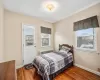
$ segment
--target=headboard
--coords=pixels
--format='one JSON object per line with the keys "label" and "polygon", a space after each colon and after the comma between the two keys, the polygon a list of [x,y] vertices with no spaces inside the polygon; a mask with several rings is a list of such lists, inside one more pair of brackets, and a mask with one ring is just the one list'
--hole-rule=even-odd
{"label": "headboard", "polygon": [[71,46],[67,44],[64,44],[60,45],[59,43],[59,50],[61,50],[62,46],[63,46],[67,47],[71,49],[70,52],[72,53],[73,57],[73,64],[74,62],[74,50],[73,46]]}
{"label": "headboard", "polygon": [[67,47],[71,49],[70,51],[73,55],[74,53],[73,48],[74,47],[67,44],[64,44],[60,45],[59,43],[59,50],[61,50],[62,46],[63,46]]}

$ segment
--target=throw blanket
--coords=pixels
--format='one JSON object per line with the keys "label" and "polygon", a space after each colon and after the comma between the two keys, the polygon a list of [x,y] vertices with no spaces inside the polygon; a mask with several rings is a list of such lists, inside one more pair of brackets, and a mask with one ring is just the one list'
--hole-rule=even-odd
{"label": "throw blanket", "polygon": [[70,53],[58,52],[52,52],[50,53],[43,54],[41,55],[36,57],[33,62],[34,66],[38,69],[38,73],[43,77],[43,80],[50,80],[49,77],[49,75],[54,73],[63,68],[74,60],[73,59],[72,53],[68,52]]}

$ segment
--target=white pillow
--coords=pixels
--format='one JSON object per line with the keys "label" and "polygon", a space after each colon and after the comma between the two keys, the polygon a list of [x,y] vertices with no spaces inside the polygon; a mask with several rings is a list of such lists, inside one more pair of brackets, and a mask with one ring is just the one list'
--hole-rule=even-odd
{"label": "white pillow", "polygon": [[58,52],[66,53],[67,55],[68,51],[62,50],[61,50]]}
{"label": "white pillow", "polygon": [[69,50],[70,52],[70,48],[66,47],[67,46],[62,46],[61,50],[64,50],[68,52]]}

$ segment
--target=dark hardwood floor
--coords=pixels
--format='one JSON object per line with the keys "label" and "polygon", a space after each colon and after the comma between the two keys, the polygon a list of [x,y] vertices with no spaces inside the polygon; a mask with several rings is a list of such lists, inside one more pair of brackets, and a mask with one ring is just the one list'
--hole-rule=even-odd
{"label": "dark hardwood floor", "polygon": [[[80,68],[73,66],[75,67],[72,67],[66,70],[62,73],[57,76],[54,80],[100,80],[100,76],[98,76],[94,74],[84,70]],[[34,68],[29,70],[23,69],[25,68],[21,68],[17,70],[17,79],[20,80],[40,80],[40,77],[37,73],[36,69]]]}

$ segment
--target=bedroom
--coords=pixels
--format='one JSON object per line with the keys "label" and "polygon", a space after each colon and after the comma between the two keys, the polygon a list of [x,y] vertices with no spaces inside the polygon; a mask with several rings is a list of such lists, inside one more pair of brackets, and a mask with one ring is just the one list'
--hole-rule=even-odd
{"label": "bedroom", "polygon": [[[59,45],[66,44],[73,46],[74,60],[74,65],[78,67],[68,68],[73,71],[75,68],[77,73],[70,73],[70,70],[68,74],[68,76],[64,74],[64,75],[60,73],[56,78],[56,80],[62,80],[60,79],[67,80],[75,80],[73,79],[79,80],[100,80],[100,78],[96,77],[96,79],[94,77],[98,75],[100,76],[100,41],[100,28],[99,26],[95,26],[94,30],[90,30],[90,32],[86,31],[89,34],[92,31],[92,41],[96,44],[84,45],[84,43],[81,47],[77,46],[77,36],[78,31],[85,32],[80,30],[80,26],[79,28],[74,30],[74,28],[79,25],[75,26],[74,22],[78,23],[79,21],[88,22],[85,20],[92,19],[91,17],[97,16],[95,18],[97,23],[94,25],[100,25],[100,0],[75,0],[77,1],[68,0],[41,0],[0,0],[0,63],[3,62],[14,60],[16,61],[16,69],[21,68],[25,65],[24,64],[30,63],[30,61],[38,55],[42,54],[42,53],[57,52],[59,51]],[[34,37],[34,44],[32,43],[33,39],[30,39],[29,42],[26,40],[27,44],[27,46],[33,45],[33,47],[30,51],[28,47],[23,47],[24,42],[25,42],[23,37],[24,33],[23,29],[25,29],[25,26],[31,26],[33,31],[35,27],[35,36],[30,36],[28,34],[27,38],[32,38]],[[79,70],[83,71],[84,72],[81,68],[92,73],[89,73],[85,72],[83,77],[78,71]],[[83,46],[91,46],[95,49],[86,49],[80,48]],[[26,77],[30,76],[30,78],[33,76],[26,70]],[[89,29],[93,28],[94,26],[86,26],[87,29],[89,27]],[[27,51],[29,51],[25,58],[24,54],[25,56],[24,50],[27,54]],[[0,80],[5,80],[1,78],[1,76],[2,72],[0,72]],[[22,68],[21,73],[19,70],[19,72],[20,76],[23,70]],[[86,30],[82,26],[81,29]],[[30,80],[34,80],[36,79],[28,79]],[[76,49],[77,47],[81,49]],[[28,54],[32,52],[33,54]],[[90,75],[85,75],[86,73]],[[36,74],[34,75],[37,75],[37,71]],[[30,75],[27,74],[28,72]],[[93,74],[93,75],[90,74],[94,73]],[[91,77],[88,76],[91,75]],[[33,69],[32,72],[34,71]]]}

